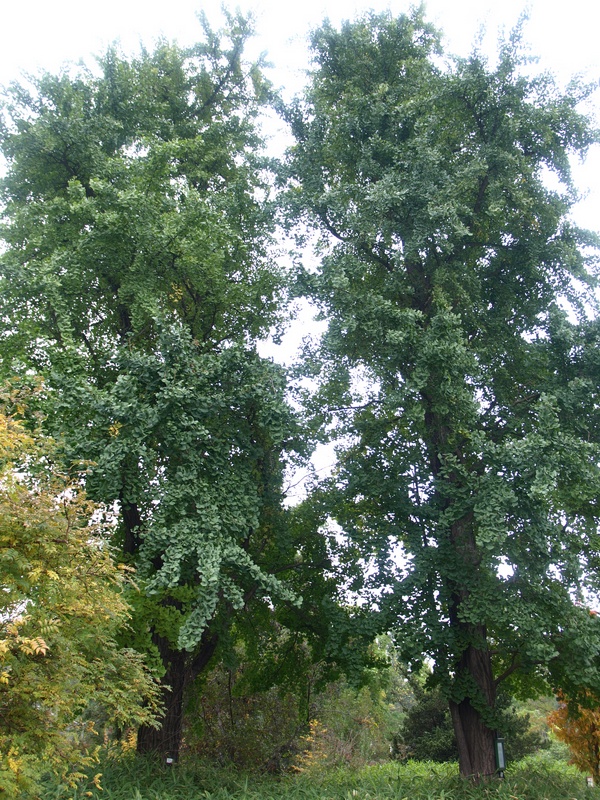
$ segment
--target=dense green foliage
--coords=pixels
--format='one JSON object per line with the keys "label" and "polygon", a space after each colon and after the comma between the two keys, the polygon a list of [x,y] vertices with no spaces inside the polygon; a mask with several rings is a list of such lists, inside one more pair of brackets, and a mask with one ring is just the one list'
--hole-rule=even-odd
{"label": "dense green foliage", "polygon": [[284,590],[254,562],[243,543],[265,523],[263,510],[276,504],[279,453],[290,434],[290,416],[282,401],[283,377],[277,369],[258,358],[252,345],[276,320],[280,277],[266,254],[270,223],[256,196],[265,189],[252,120],[266,92],[258,70],[242,65],[240,53],[248,33],[241,20],[232,20],[230,50],[224,49],[216,36],[207,33],[207,43],[187,52],[165,44],[130,63],[112,51],[100,63],[101,77],[82,71],[40,77],[31,88],[9,88],[2,145],[10,166],[2,187],[6,213],[2,233],[9,249],[2,255],[3,367],[5,374],[35,368],[45,376],[52,406],[48,424],[63,434],[72,455],[91,459],[97,464],[87,482],[91,496],[122,503],[124,556],[135,556],[155,596],[190,582],[189,609],[168,636],[191,651],[215,612],[219,593],[226,604],[240,607],[245,592],[257,582],[273,596]]}
{"label": "dense green foliage", "polygon": [[[561,93],[548,77],[527,78],[517,33],[503,45],[493,66],[476,52],[468,59],[442,61],[439,35],[418,10],[397,18],[371,15],[336,30],[326,22],[312,37],[315,64],[305,96],[285,111],[296,140],[281,174],[291,218],[321,232],[319,266],[299,273],[295,291],[319,304],[329,329],[301,368],[319,387],[307,395],[308,427],[338,441],[338,470],[295,509],[284,507],[284,470],[304,459],[308,437],[289,401],[285,371],[259,354],[259,341],[283,325],[289,278],[276,263],[272,164],[264,157],[256,120],[272,95],[258,65],[243,61],[249,24],[237,15],[219,35],[205,26],[203,42],[187,50],[165,43],[130,60],[111,49],[93,71],[73,66],[8,87],[3,97],[0,143],[8,167],[1,183],[0,377],[41,386],[32,402],[45,431],[60,439],[63,469],[86,460],[78,479],[115,516],[110,545],[123,569],[135,568],[137,587],[129,593],[133,620],[121,643],[138,650],[161,681],[164,716],[159,729],[142,724],[137,749],[178,760],[186,710],[190,743],[195,729],[213,730],[213,753],[225,747],[230,761],[247,765],[249,721],[262,715],[263,734],[276,715],[290,712],[289,737],[298,738],[297,717],[309,726],[307,756],[327,766],[381,755],[385,735],[370,741],[364,731],[389,724],[381,700],[337,682],[319,712],[337,724],[335,736],[312,721],[310,693],[344,670],[353,680],[363,672],[375,632],[393,630],[400,657],[412,670],[433,663],[432,688],[450,703],[435,731],[438,758],[448,758],[450,717],[462,774],[480,778],[494,773],[493,738],[504,723],[499,687],[523,697],[560,689],[575,701],[600,695],[600,619],[585,608],[587,594],[598,590],[600,465],[600,329],[597,299],[597,239],[573,225],[568,214],[577,197],[569,175],[569,158],[583,155],[598,135],[577,106],[589,90],[574,84]],[[22,632],[10,613],[3,651],[27,672],[46,660],[47,640]],[[135,687],[141,659],[114,642],[114,626],[105,645]],[[85,643],[74,629],[63,648],[82,658],[82,698],[91,697]],[[280,757],[286,743],[264,736],[265,765]],[[31,572],[28,590],[45,591],[49,573]],[[194,710],[206,712],[211,687],[218,712],[195,725]],[[217,653],[223,662],[212,687],[204,681]],[[36,707],[23,714],[25,734],[33,730]],[[347,590],[363,596],[353,608]]]}
{"label": "dense green foliage", "polygon": [[[398,734],[394,739],[396,757],[421,761],[448,762],[458,760],[459,755],[453,726],[447,700],[438,687],[428,691],[417,684],[414,691],[414,700],[408,710]],[[505,759],[511,764],[548,747],[550,743],[537,731],[531,729],[529,713],[515,709],[506,695],[502,695],[496,699],[496,710],[498,718],[497,734],[504,739]]]}
{"label": "dense green foliage", "polygon": [[318,532],[325,515],[313,506],[290,511],[283,508],[283,471],[304,449],[295,415],[287,402],[284,370],[258,354],[257,343],[283,321],[286,277],[274,259],[271,178],[255,122],[270,93],[258,64],[246,64],[242,53],[251,28],[243,17],[229,16],[227,30],[217,35],[205,25],[203,42],[187,50],[165,43],[130,60],[111,49],[94,70],[68,66],[58,75],[45,74],[5,90],[0,138],[8,167],[1,185],[3,212],[0,233],[6,245],[0,256],[1,376],[29,380],[36,373],[44,383],[38,401],[47,430],[63,441],[65,463],[86,458],[86,493],[118,511],[119,518],[113,539],[119,561],[134,566],[141,593],[132,594],[133,630],[129,640],[162,679],[165,714],[161,730],[141,729],[138,748],[176,758],[181,740],[183,701],[217,651],[230,662],[240,641],[257,663],[256,683],[290,682],[301,688],[308,665],[315,659],[342,662],[360,672],[362,645],[372,637],[367,613],[344,608],[333,568],[335,538]]}
{"label": "dense green foliage", "polygon": [[[341,765],[361,767],[368,763],[389,760],[391,736],[397,731],[399,718],[413,701],[413,690],[402,670],[389,657],[390,643],[383,638],[370,648],[370,669],[360,671],[361,684],[351,683],[346,676],[337,677],[323,652],[319,662],[313,664],[306,654],[311,642],[305,631],[298,645],[305,655],[289,653],[294,643],[289,637],[283,642],[271,644],[271,651],[253,652],[250,659],[238,651],[238,659],[217,666],[199,679],[201,685],[187,707],[185,736],[186,759],[197,758],[243,769],[257,770],[277,774],[306,769],[329,770]],[[355,639],[355,648],[362,649],[360,639]]]}
{"label": "dense green foliage", "polygon": [[428,692],[417,686],[415,693],[415,703],[408,711],[396,739],[394,741],[394,755],[404,759],[410,758],[419,761],[427,760],[444,763],[458,760],[458,752],[447,700],[438,689]]}
{"label": "dense green foliage", "polygon": [[245,64],[241,53],[250,31],[245,19],[230,17],[228,30],[220,36],[205,27],[203,42],[187,51],[165,43],[130,60],[110,50],[92,73],[79,66],[9,87],[5,94],[1,140],[8,167],[2,183],[3,217],[0,232],[7,246],[1,256],[2,375],[43,375],[45,427],[64,441],[65,461],[84,458],[91,462],[86,478],[88,496],[119,507],[120,518],[115,540],[122,561],[135,565],[143,594],[134,597],[134,644],[163,678],[166,710],[162,731],[144,730],[139,747],[178,754],[183,694],[226,639],[233,620],[253,602],[269,612],[275,602],[298,606],[301,595],[284,584],[286,566],[293,568],[297,547],[283,525],[282,478],[286,460],[297,446],[297,427],[286,401],[284,371],[256,354],[256,342],[280,320],[283,278],[270,252],[272,223],[266,167],[254,121],[269,92],[258,65]]}
{"label": "dense green foliage", "polygon": [[[108,800],[202,800],[209,797],[215,800],[316,800],[350,800],[357,797],[367,800],[485,800],[566,800],[596,800],[600,795],[600,788],[587,789],[581,774],[564,763],[529,759],[509,771],[506,780],[495,785],[476,787],[465,783],[458,778],[454,764],[443,765],[413,762],[404,765],[390,764],[354,770],[337,769],[318,776],[305,774],[280,780],[250,775],[229,770],[221,770],[199,763],[180,766],[174,770],[160,769],[146,761],[137,759],[118,764],[103,764],[105,779],[102,793],[91,787],[92,797]],[[83,800],[84,788],[75,795],[75,800]],[[49,786],[46,800],[56,797]]]}
{"label": "dense green foliage", "polygon": [[322,388],[309,402],[339,442],[339,469],[330,483],[336,520],[362,556],[367,585],[394,630],[404,660],[417,666],[425,656],[434,664],[434,678],[449,699],[464,775],[493,772],[493,735],[497,686],[507,680],[510,692],[534,693],[562,687],[575,697],[585,685],[600,693],[600,623],[581,603],[587,590],[597,590],[598,540],[600,331],[593,288],[597,278],[597,238],[573,225],[568,214],[577,196],[570,179],[569,158],[583,155],[596,138],[595,129],[577,108],[589,89],[573,84],[562,94],[549,77],[527,78],[517,33],[502,46],[494,65],[477,52],[467,59],[441,61],[439,36],[418,11],[406,16],[369,16],[336,29],[326,23],[312,36],[314,67],[305,97],[287,111],[297,141],[289,156],[289,204],[295,219],[301,214],[321,232],[321,263],[301,277],[302,288],[316,301],[329,325],[322,342],[306,363]]}

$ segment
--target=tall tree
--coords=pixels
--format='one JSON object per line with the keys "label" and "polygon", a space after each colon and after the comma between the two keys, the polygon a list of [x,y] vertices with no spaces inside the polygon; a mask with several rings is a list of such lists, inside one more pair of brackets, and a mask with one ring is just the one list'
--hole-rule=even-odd
{"label": "tall tree", "polygon": [[318,270],[303,276],[304,289],[320,306],[329,326],[311,366],[322,387],[313,401],[340,438],[338,470],[330,485],[337,498],[336,520],[361,551],[379,608],[388,614],[404,657],[415,665],[425,657],[434,662],[434,679],[448,698],[460,756],[460,773],[478,778],[493,774],[496,690],[536,692],[545,686],[600,690],[600,628],[578,602],[594,580],[599,553],[598,524],[598,335],[597,306],[592,291],[597,239],[571,224],[567,215],[576,197],[568,162],[595,141],[595,131],[577,107],[588,90],[573,84],[562,94],[549,77],[527,78],[517,32],[501,48],[494,66],[477,52],[465,60],[442,61],[438,33],[416,12],[398,18],[371,15],[337,30],[327,23],[313,34],[314,68],[305,97],[286,111],[297,142],[289,153],[289,206],[322,231],[322,256]]}
{"label": "tall tree", "polygon": [[4,375],[38,372],[44,377],[44,405],[48,428],[64,439],[68,459],[88,458],[87,488],[91,497],[118,505],[120,521],[116,539],[123,560],[136,566],[144,592],[135,598],[135,646],[145,652],[162,677],[165,714],[161,728],[141,727],[137,748],[177,759],[181,737],[183,698],[194,677],[205,668],[236,615],[250,603],[298,602],[275,573],[294,560],[290,542],[282,534],[282,478],[285,459],[294,447],[295,423],[285,400],[283,371],[257,354],[256,343],[279,320],[283,278],[270,253],[272,221],[268,206],[268,182],[255,120],[269,92],[258,65],[244,63],[242,50],[251,30],[244,18],[230,17],[227,31],[218,35],[205,26],[203,42],[187,51],[166,43],[129,61],[111,49],[93,72],[77,67],[9,87],[5,94],[1,140],[9,171],[3,181],[2,350]]}

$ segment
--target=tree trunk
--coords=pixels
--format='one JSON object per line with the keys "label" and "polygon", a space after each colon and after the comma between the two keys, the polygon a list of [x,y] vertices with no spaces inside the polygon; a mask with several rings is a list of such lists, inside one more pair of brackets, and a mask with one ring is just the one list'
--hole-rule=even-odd
{"label": "tree trunk", "polygon": [[[488,779],[496,773],[495,743],[495,726],[490,727],[490,718],[495,713],[496,689],[491,658],[488,647],[486,626],[482,623],[478,624],[466,622],[461,614],[461,606],[469,600],[468,579],[464,585],[454,585],[451,593],[450,624],[457,632],[456,640],[465,644],[455,669],[455,684],[465,694],[460,702],[450,702],[450,710],[459,753],[459,767],[461,775],[477,782]],[[466,575],[476,576],[480,565],[480,558],[473,526],[474,518],[470,511],[451,525],[451,542],[457,556],[457,562],[464,565]]]}
{"label": "tree trunk", "polygon": [[490,656],[487,650],[478,649],[471,645],[463,653],[457,672],[459,679],[464,676],[467,683],[473,684],[474,691],[478,696],[476,702],[473,696],[468,696],[458,703],[450,701],[450,710],[459,753],[459,764],[460,774],[477,782],[488,779],[496,773],[495,742],[495,731],[485,722],[481,709],[481,703],[492,713],[495,705],[495,687]]}
{"label": "tree trunk", "polygon": [[164,712],[159,729],[143,725],[138,731],[137,744],[137,753],[154,754],[166,763],[176,763],[179,759],[182,740],[185,696],[188,688],[199,674],[207,667],[215,651],[218,639],[216,635],[205,632],[201,641],[198,652],[194,655],[172,648],[168,640],[155,634],[153,640],[159,650],[166,672],[161,680],[162,688],[162,703]]}
{"label": "tree trunk", "polygon": [[166,672],[161,680],[162,688],[162,703],[164,714],[159,728],[143,726],[138,730],[137,749],[138,753],[154,753],[168,763],[178,762],[182,736],[184,691],[187,684],[186,653],[171,649],[167,641],[161,637],[154,636],[153,641],[158,645],[163,663],[166,668]]}
{"label": "tree trunk", "polygon": [[[484,622],[467,622],[461,612],[470,599],[470,586],[477,586],[481,559],[476,537],[474,513],[471,509],[450,523],[449,542],[455,560],[456,574],[446,583],[450,597],[449,610],[449,624],[455,633],[454,640],[460,648],[453,670],[455,687],[462,696],[460,702],[450,701],[450,709],[459,755],[459,774],[476,782],[488,779],[496,773],[495,742],[495,729],[489,724],[495,712],[496,688],[487,639],[487,629]],[[432,474],[439,481],[442,474],[443,455],[447,449],[452,427],[450,421],[439,416],[432,409],[432,402],[427,394],[422,394],[426,403],[425,422],[432,438],[428,447]],[[451,472],[440,479],[447,485],[443,488],[447,494],[439,497],[440,505],[446,510],[451,509],[455,492],[463,488],[463,480],[459,472]],[[452,456],[464,461],[462,450],[455,446]]]}

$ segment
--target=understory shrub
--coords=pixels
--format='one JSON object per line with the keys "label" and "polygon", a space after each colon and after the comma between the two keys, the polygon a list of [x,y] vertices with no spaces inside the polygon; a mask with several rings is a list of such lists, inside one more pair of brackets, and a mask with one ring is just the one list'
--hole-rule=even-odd
{"label": "understory shrub", "polygon": [[[395,758],[410,758],[422,761],[446,762],[458,760],[458,751],[447,700],[443,696],[439,689],[426,690],[421,686],[415,685],[415,702],[407,713],[399,732],[392,739],[392,753]],[[497,701],[497,707],[500,717],[498,732],[505,740],[505,750],[507,761],[513,763],[550,746],[550,741],[541,729],[532,727],[529,713],[513,706],[509,697],[500,695]]]}

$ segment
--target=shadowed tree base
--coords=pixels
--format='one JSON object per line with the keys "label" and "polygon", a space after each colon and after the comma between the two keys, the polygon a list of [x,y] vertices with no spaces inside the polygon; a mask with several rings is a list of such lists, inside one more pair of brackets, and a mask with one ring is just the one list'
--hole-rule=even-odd
{"label": "shadowed tree base", "polygon": [[159,728],[144,726],[138,730],[137,753],[148,754],[152,753],[168,763],[176,763],[179,759],[182,739],[184,702],[186,691],[196,678],[208,665],[215,651],[218,640],[217,636],[204,633],[197,655],[193,656],[183,651],[174,650],[165,638],[154,635],[153,640],[159,650],[166,672],[162,679],[162,700],[164,715]]}

